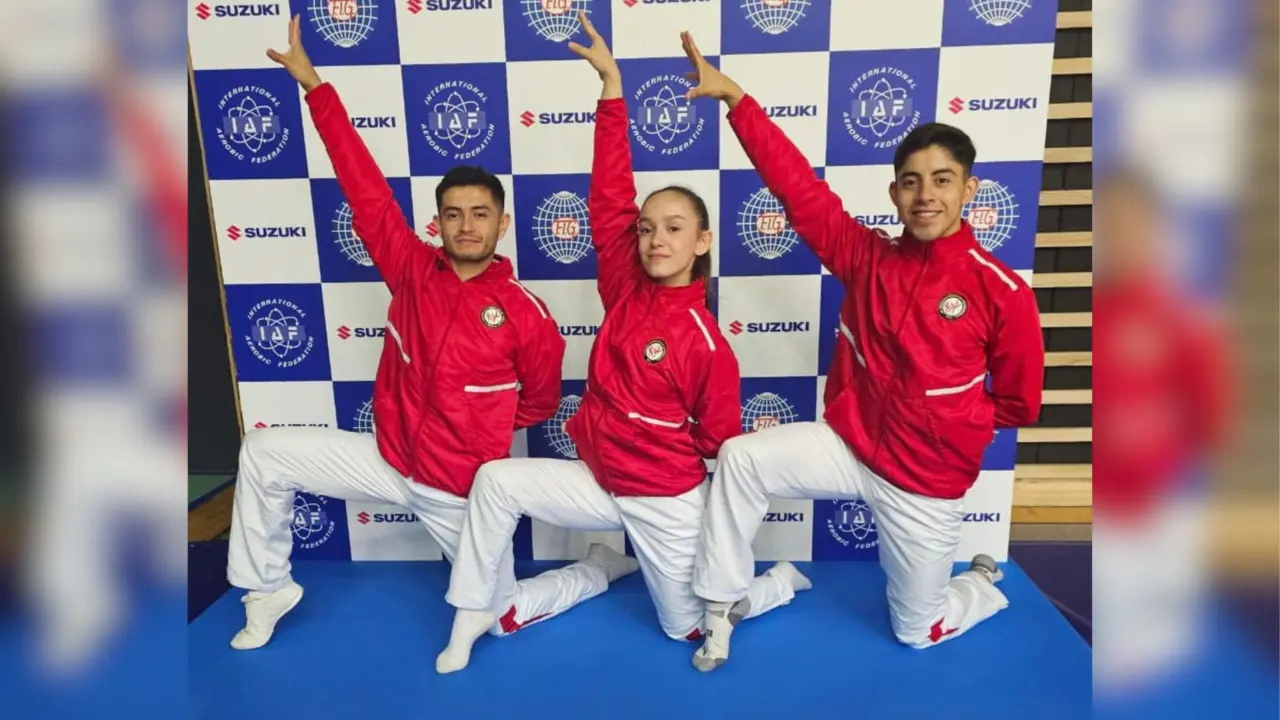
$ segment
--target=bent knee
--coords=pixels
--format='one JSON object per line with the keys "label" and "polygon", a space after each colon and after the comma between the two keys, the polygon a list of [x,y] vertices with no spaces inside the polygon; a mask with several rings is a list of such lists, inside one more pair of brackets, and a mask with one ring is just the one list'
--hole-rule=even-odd
{"label": "bent knee", "polygon": [[501,467],[498,460],[494,460],[486,462],[479,467],[475,473],[473,486],[489,485],[493,484],[500,475]]}
{"label": "bent knee", "polygon": [[899,643],[915,649],[925,649],[935,646],[959,632],[958,628],[949,626],[945,619],[940,619],[930,625],[925,621],[910,623],[894,623],[894,634]]}
{"label": "bent knee", "polygon": [[255,467],[264,470],[263,465],[286,458],[290,455],[298,453],[300,430],[307,430],[302,428],[280,427],[269,427],[252,430],[246,433],[242,441],[239,455],[240,467],[242,468],[241,477],[256,477],[258,473],[244,473],[243,469]]}
{"label": "bent knee", "polygon": [[472,488],[473,495],[478,492],[491,494],[500,491],[503,474],[500,459],[482,464],[475,473]]}
{"label": "bent knee", "polygon": [[287,438],[289,428],[269,428],[253,429],[245,433],[239,452],[241,459],[261,459],[266,456],[274,454]]}
{"label": "bent knee", "polygon": [[741,459],[750,455],[754,438],[748,434],[742,434],[730,438],[722,443],[718,453],[718,460],[722,462],[731,459]]}
{"label": "bent knee", "polygon": [[670,639],[683,642],[693,642],[703,639],[703,632],[700,623],[695,625],[690,629],[682,631],[664,628],[664,631]]}
{"label": "bent knee", "polygon": [[759,438],[752,434],[744,434],[733,437],[722,444],[717,456],[717,466],[724,466],[749,467],[757,462],[761,456],[762,445]]}
{"label": "bent knee", "polygon": [[521,504],[517,498],[513,496],[512,489],[517,486],[507,481],[511,474],[503,468],[503,460],[494,460],[481,465],[475,474],[473,484],[469,496],[471,501],[492,506],[509,507],[518,509]]}
{"label": "bent knee", "polygon": [[670,608],[659,608],[659,623],[664,633],[671,639],[679,641],[694,641],[702,638],[705,618],[705,606],[701,601],[694,606],[688,606],[677,612],[672,612]]}
{"label": "bent knee", "polygon": [[898,642],[901,644],[914,649],[925,649],[933,646],[938,643],[930,640],[927,633],[913,632],[909,632],[895,629],[894,634]]}

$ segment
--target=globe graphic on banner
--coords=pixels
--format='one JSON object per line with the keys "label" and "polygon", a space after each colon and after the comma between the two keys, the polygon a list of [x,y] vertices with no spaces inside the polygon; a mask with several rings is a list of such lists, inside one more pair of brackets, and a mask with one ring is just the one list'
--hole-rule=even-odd
{"label": "globe graphic on banner", "polygon": [[550,258],[562,264],[571,264],[586,257],[592,250],[587,206],[584,200],[572,192],[561,191],[545,199],[536,209],[533,219],[533,233],[540,249]]}
{"label": "globe graphic on banner", "polygon": [[997,181],[986,179],[980,181],[979,188],[971,202],[965,208],[963,214],[973,229],[976,238],[982,247],[989,252],[993,252],[1009,240],[1017,225],[1019,207],[1016,199],[1010,191]]}
{"label": "globe graphic on banner", "polygon": [[378,4],[373,0],[311,0],[310,17],[315,24],[318,32],[327,41],[340,48],[351,48],[357,46],[371,34],[378,19],[377,14]]}
{"label": "globe graphic on banner", "polygon": [[545,423],[546,437],[551,448],[564,457],[572,459],[578,459],[576,447],[569,435],[564,430],[565,425],[581,407],[582,398],[576,395],[568,395],[563,398],[555,414]]}
{"label": "globe graphic on banner", "polygon": [[737,224],[738,236],[745,247],[753,254],[763,259],[772,260],[783,256],[799,243],[799,238],[787,223],[785,213],[779,201],[766,188],[761,188],[745,201],[739,211]]}
{"label": "globe graphic on banner", "polygon": [[1033,0],[971,0],[971,10],[982,20],[992,26],[999,27],[1007,25],[1021,17],[1024,12],[1030,8]]}
{"label": "globe graphic on banner", "polygon": [[373,262],[364,244],[354,231],[352,220],[352,211],[348,202],[344,201],[334,214],[332,222],[332,231],[334,242],[345,257],[350,261],[365,267],[373,267]]}
{"label": "globe graphic on banner", "polygon": [[795,27],[804,16],[811,0],[742,0],[742,8],[745,12],[748,21],[759,30],[770,35],[780,35]]}
{"label": "globe graphic on banner", "polygon": [[797,421],[797,415],[794,409],[786,399],[776,394],[765,392],[757,395],[748,400],[743,407],[742,414],[742,425],[744,434],[778,425],[791,423]]}
{"label": "globe graphic on banner", "polygon": [[358,433],[362,434],[371,435],[375,434],[374,423],[374,419],[372,411],[372,399],[362,404],[360,408],[356,411],[353,424],[353,430]]}
{"label": "globe graphic on banner", "polygon": [[580,10],[591,11],[590,0],[523,0],[523,14],[535,32],[553,42],[563,42],[577,33],[579,29],[577,15]]}

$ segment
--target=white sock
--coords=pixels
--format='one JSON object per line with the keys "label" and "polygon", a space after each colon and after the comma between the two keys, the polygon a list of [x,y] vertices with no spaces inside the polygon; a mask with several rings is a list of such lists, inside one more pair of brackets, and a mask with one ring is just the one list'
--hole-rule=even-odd
{"label": "white sock", "polygon": [[785,583],[790,585],[794,592],[800,592],[808,590],[812,588],[812,582],[805,576],[789,561],[779,561],[764,574],[774,576]]}
{"label": "white sock", "polygon": [[729,655],[730,639],[733,629],[750,612],[750,602],[747,597],[735,603],[717,602],[707,602],[706,623],[706,632],[703,646],[694,654],[693,663],[696,669],[703,672],[712,671],[726,662]]}
{"label": "white sock", "polygon": [[475,641],[492,627],[495,621],[495,616],[492,612],[458,609],[455,614],[449,645],[437,656],[436,667],[438,673],[445,674],[464,669],[468,664],[472,647]]}
{"label": "white sock", "polygon": [[584,562],[593,564],[604,569],[610,583],[639,569],[639,563],[637,559],[620,553],[601,543],[593,543],[589,548]]}

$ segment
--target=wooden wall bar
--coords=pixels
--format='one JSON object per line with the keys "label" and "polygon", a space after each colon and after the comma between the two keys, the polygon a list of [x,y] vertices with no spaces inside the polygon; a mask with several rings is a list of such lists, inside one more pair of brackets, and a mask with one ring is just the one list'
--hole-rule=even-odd
{"label": "wooden wall bar", "polygon": [[1044,408],[1037,426],[1020,430],[1013,505],[1013,539],[1088,539],[1092,513],[1092,417],[1092,93],[1092,15],[1089,2],[1061,0],[1058,20],[1049,108],[1033,284],[1041,313],[1047,351]]}

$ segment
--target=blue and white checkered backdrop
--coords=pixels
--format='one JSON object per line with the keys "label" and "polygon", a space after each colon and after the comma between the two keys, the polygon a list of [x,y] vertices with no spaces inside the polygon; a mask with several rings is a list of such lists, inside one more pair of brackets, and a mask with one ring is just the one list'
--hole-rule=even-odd
{"label": "blue and white checkered backdrop", "polygon": [[[677,34],[689,29],[707,58],[757,97],[859,219],[896,235],[903,228],[887,193],[894,148],[912,128],[936,119],[963,127],[978,145],[980,192],[966,211],[984,246],[1026,277],[1032,270],[1057,4],[1049,0],[295,0],[276,3],[224,4],[190,1],[190,48],[241,412],[246,429],[292,424],[371,432],[370,403],[389,295],[351,226],[351,215],[294,80],[265,56],[266,48],[286,49],[288,18],[301,13],[305,47],[323,78],[335,85],[422,242],[436,242],[434,187],[450,166],[478,163],[503,179],[514,223],[498,249],[511,258],[522,281],[549,304],[567,340],[562,406],[552,422],[519,433],[512,454],[574,458],[574,447],[559,429],[582,395],[588,354],[602,317],[586,208],[598,79],[590,67],[565,47],[570,38],[582,39],[576,12],[585,9],[618,58],[633,117],[631,140],[639,194],[672,182],[688,185],[706,199],[717,236],[713,252],[719,323],[741,361],[744,428],[820,418],[842,290],[787,224],[712,100],[685,104],[687,63]],[[395,508],[298,495],[294,524],[296,558],[431,560],[442,556],[416,519]],[[759,560],[875,559],[878,533],[866,506],[856,501],[778,501],[756,541]],[[1017,433],[1002,430],[987,452],[982,475],[970,494],[960,558],[980,550],[1004,560],[1008,544]],[[526,521],[516,537],[517,558],[577,559],[601,533],[580,533]]]}

